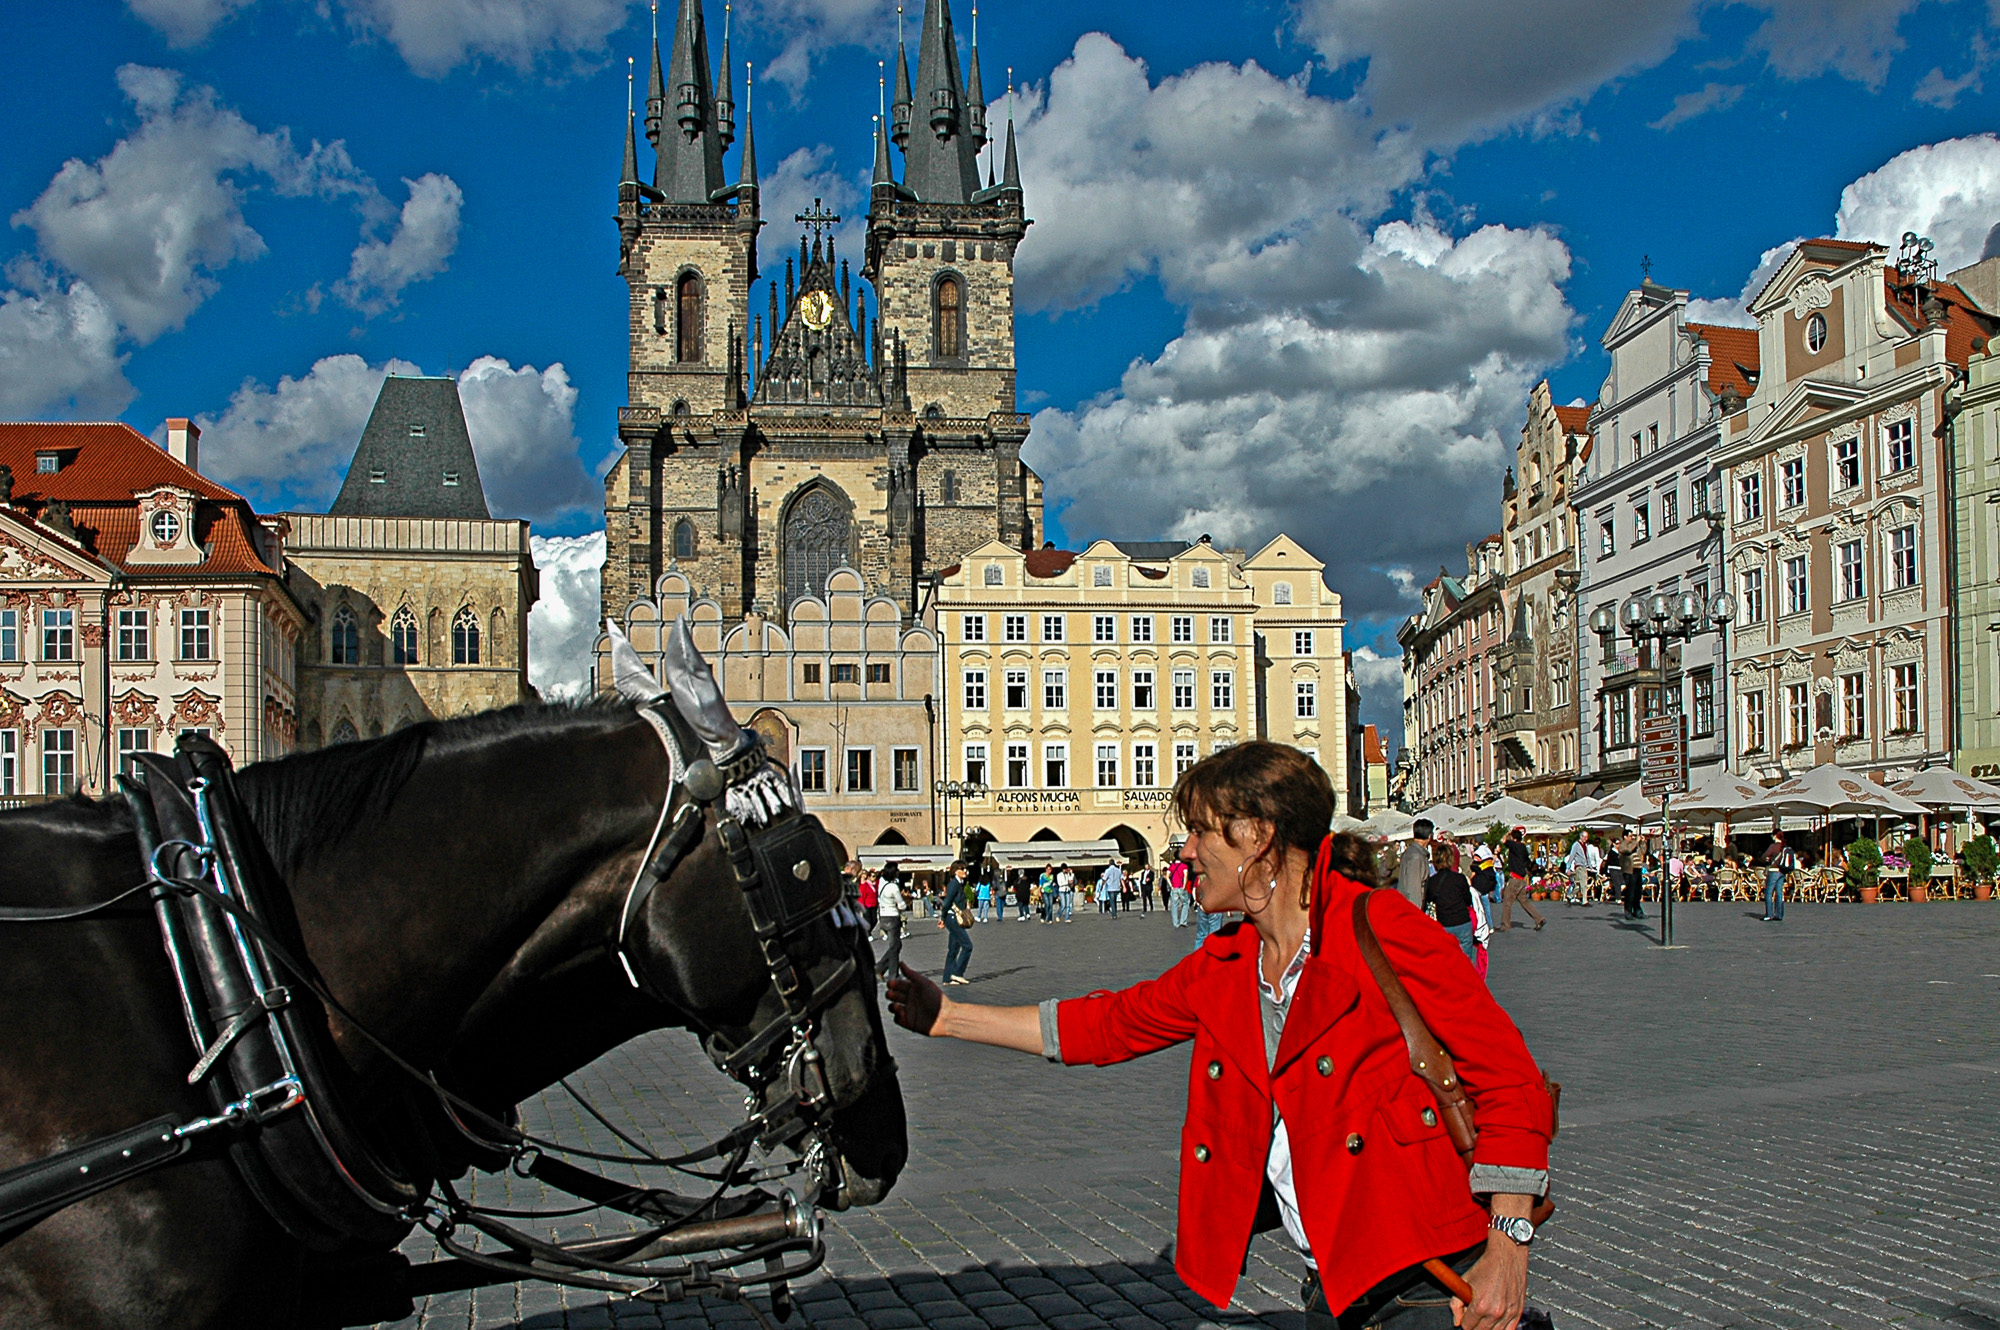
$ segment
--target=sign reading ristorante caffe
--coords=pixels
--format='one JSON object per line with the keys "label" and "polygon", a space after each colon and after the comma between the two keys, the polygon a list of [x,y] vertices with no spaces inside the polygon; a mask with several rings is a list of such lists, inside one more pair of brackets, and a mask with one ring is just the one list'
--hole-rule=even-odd
{"label": "sign reading ristorante caffe", "polygon": [[991,791],[991,797],[995,809],[1044,812],[1081,812],[1085,810],[1084,794],[1095,796],[1090,806],[1097,807],[1102,796],[1115,796],[1120,808],[1165,811],[1172,804],[1172,790],[1156,788],[1134,789],[1092,789],[1087,791],[1040,789],[1008,789]]}

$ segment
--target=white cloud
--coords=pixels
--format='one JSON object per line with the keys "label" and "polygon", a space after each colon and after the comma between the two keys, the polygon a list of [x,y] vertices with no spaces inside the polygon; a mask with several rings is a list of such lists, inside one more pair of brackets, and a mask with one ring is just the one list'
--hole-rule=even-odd
{"label": "white cloud", "polygon": [[517,370],[505,360],[489,356],[475,359],[459,377],[460,393],[488,501],[494,515],[548,521],[601,510],[602,492],[583,467],[573,421],[577,392],[560,362],[541,372],[526,364]]}
{"label": "white cloud", "polygon": [[581,697],[588,688],[592,648],[600,628],[601,571],[606,555],[606,535],[601,531],[573,537],[531,537],[533,559],[541,574],[540,597],[529,616],[529,676],[531,684],[548,700]]}
{"label": "white cloud", "polygon": [[1941,67],[1933,67],[1912,91],[1913,99],[1941,110],[1950,110],[1967,90],[1978,92],[1982,90],[1982,68],[1976,65],[1957,78],[1946,77]]}
{"label": "white cloud", "polygon": [[1403,697],[1402,658],[1400,654],[1384,657],[1369,646],[1363,645],[1353,650],[1353,663],[1357,686],[1362,696],[1362,722],[1377,725],[1386,755],[1392,762],[1402,744],[1401,707]]}
{"label": "white cloud", "polygon": [[236,12],[253,4],[256,0],[128,0],[132,13],[164,35],[172,46],[189,46],[199,44]]}
{"label": "white cloud", "polygon": [[[792,151],[760,183],[762,214],[777,223],[781,235],[796,236],[801,229],[792,223],[792,218],[809,210],[817,201],[826,209],[842,216],[843,222],[835,231],[836,249],[857,265],[863,256],[865,213],[865,200],[861,182],[836,170],[833,149],[825,143]],[[781,265],[767,262],[766,276],[781,279]],[[780,257],[793,251],[781,247],[776,253]],[[752,315],[764,312],[761,308],[752,308]]]}
{"label": "white cloud", "polygon": [[1988,233],[2000,219],[2000,137],[1988,133],[1912,148],[1849,185],[1842,193],[1836,218],[1838,238],[1879,241],[1894,251],[1903,232],[1911,230],[1936,242],[1934,255],[1945,272],[1979,260]]}
{"label": "white cloud", "polygon": [[1677,96],[1668,112],[1659,119],[1649,123],[1648,128],[1665,131],[1714,111],[1727,109],[1738,101],[1745,89],[1745,85],[1726,85],[1710,81],[1702,89]]}
{"label": "white cloud", "polygon": [[[815,60],[833,47],[854,43],[879,48],[893,38],[892,5],[885,0],[749,0],[736,6],[737,17],[753,31],[784,44],[779,54],[767,63],[758,77],[796,90],[808,80]],[[955,22],[965,22],[964,13],[954,13]],[[742,87],[739,69],[737,87]]]}
{"label": "white cloud", "polygon": [[121,372],[127,356],[119,352],[116,319],[88,284],[76,279],[65,288],[37,280],[35,290],[0,290],[0,416],[18,420],[56,411],[66,415],[111,418],[124,409],[136,394]]}
{"label": "white cloud", "polygon": [[442,273],[457,245],[463,197],[461,189],[449,176],[431,172],[413,181],[405,179],[409,195],[388,238],[366,237],[353,253],[349,276],[335,288],[345,302],[367,313],[379,313],[397,304],[404,287]]}
{"label": "white cloud", "polygon": [[1696,298],[1689,300],[1688,317],[1691,321],[1741,327],[1755,326],[1756,320],[1747,313],[1747,306],[1761,291],[1803,237],[1799,237],[1765,249],[1737,297]]}
{"label": "white cloud", "polygon": [[321,508],[335,496],[386,373],[420,373],[418,366],[399,360],[371,366],[356,354],[323,357],[303,377],[282,377],[273,389],[248,381],[237,389],[223,413],[195,417],[202,430],[203,467],[219,480],[239,488],[266,506],[281,502],[309,508]]}

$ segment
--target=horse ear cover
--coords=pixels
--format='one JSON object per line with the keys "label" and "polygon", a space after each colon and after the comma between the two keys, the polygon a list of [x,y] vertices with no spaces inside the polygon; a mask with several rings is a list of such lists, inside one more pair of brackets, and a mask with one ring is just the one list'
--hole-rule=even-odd
{"label": "horse ear cover", "polygon": [[662,654],[668,688],[676,708],[700,736],[718,763],[741,749],[748,738],[723,698],[710,667],[693,640],[688,619],[682,615],[668,633]]}
{"label": "horse ear cover", "polygon": [[667,690],[651,672],[615,621],[607,619],[605,623],[610,642],[613,686],[620,696],[638,705],[649,703],[666,694]]}

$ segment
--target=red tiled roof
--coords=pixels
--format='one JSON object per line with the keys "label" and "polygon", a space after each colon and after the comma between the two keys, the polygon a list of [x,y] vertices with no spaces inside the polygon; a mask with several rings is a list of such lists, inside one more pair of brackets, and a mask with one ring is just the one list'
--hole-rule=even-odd
{"label": "red tiled roof", "polygon": [[1554,408],[1559,424],[1564,431],[1572,433],[1589,434],[1588,421],[1590,410],[1588,406],[1567,406],[1559,405]]}
{"label": "red tiled roof", "polygon": [[1755,387],[1752,377],[1760,370],[1759,334],[1758,329],[1691,323],[1687,327],[1709,344],[1711,359],[1708,387],[1719,396],[1727,390],[1746,400]]}
{"label": "red tiled roof", "polygon": [[[1962,368],[1967,365],[1975,339],[1990,338],[2000,322],[1985,314],[1957,285],[1950,283],[1928,283],[1926,287],[1926,298],[1935,298],[1945,309],[1946,359]],[[1892,267],[1885,275],[1886,298],[1889,311],[1913,331],[1924,327],[1924,319],[1914,306],[1912,288]]]}
{"label": "red tiled roof", "polygon": [[1026,552],[1024,563],[1028,576],[1040,579],[1052,578],[1068,570],[1078,556],[1079,552],[1049,548],[1041,548]]}
{"label": "red tiled roof", "polygon": [[1386,764],[1386,758],[1376,725],[1370,724],[1363,727],[1363,756],[1365,762]]}
{"label": "red tiled roof", "polygon": [[1798,243],[1802,246],[1824,247],[1856,252],[1863,252],[1882,247],[1875,242],[1840,240],[1832,238],[1821,237],[1804,240]]}
{"label": "red tiled roof", "polygon": [[[174,577],[279,573],[260,557],[252,528],[257,518],[244,498],[187,467],[123,423],[0,423],[0,463],[12,468],[12,503],[21,515],[38,518],[49,502],[65,502],[83,549],[120,567],[140,536],[136,494],[162,486],[171,486],[197,494],[194,537],[209,553],[198,565],[143,565],[124,569],[132,575]],[[36,453],[51,450],[67,453],[60,470],[48,475],[36,470]]]}

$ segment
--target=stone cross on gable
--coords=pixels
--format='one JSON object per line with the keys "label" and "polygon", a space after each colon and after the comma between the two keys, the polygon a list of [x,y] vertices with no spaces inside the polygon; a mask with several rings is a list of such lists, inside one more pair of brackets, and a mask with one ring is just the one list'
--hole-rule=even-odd
{"label": "stone cross on gable", "polygon": [[841,217],[823,208],[821,199],[816,197],[812,208],[795,216],[795,221],[808,227],[811,231],[815,244],[824,239],[826,232],[841,221]]}

